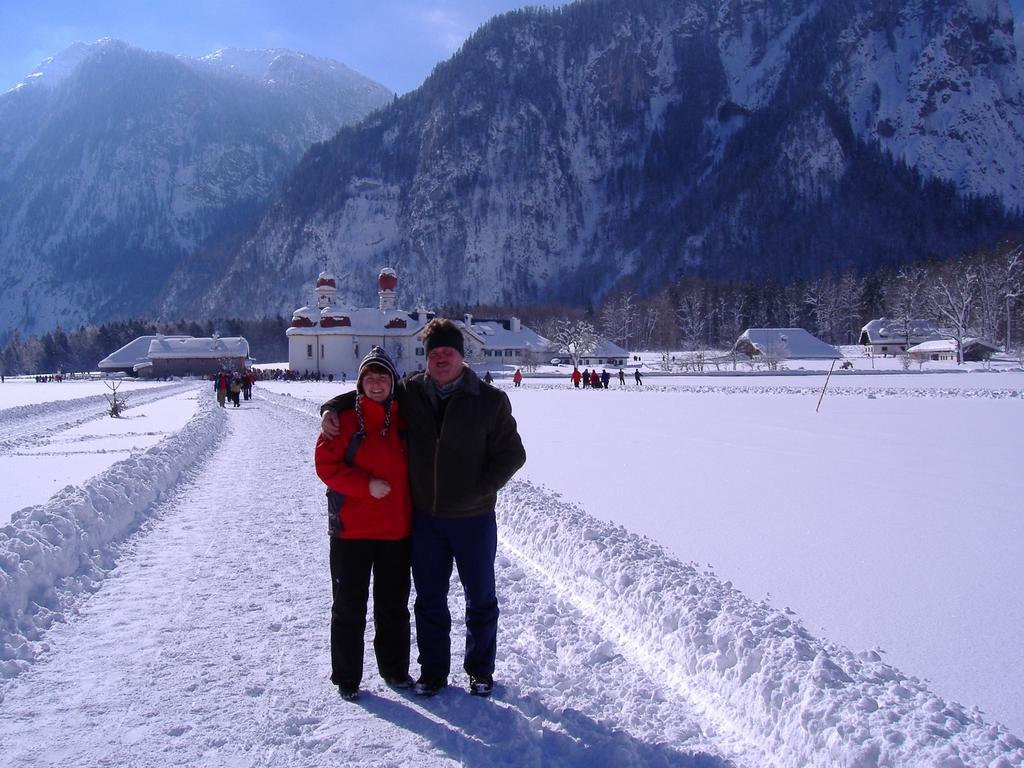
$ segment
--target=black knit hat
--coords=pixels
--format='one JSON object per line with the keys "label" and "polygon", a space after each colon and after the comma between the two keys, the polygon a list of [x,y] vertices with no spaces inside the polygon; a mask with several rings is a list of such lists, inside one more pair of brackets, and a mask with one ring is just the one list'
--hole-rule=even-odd
{"label": "black knit hat", "polygon": [[390,374],[392,378],[392,394],[393,396],[399,378],[393,361],[384,349],[375,345],[363,359],[360,363],[357,376],[357,391],[361,394],[365,394],[363,391],[362,378],[365,371],[371,367],[377,366]]}
{"label": "black knit hat", "polygon": [[464,355],[464,343],[462,333],[456,325],[447,319],[434,319],[427,326],[424,333],[424,341],[425,353],[429,354],[431,350],[440,347],[451,347],[458,351],[460,355]]}

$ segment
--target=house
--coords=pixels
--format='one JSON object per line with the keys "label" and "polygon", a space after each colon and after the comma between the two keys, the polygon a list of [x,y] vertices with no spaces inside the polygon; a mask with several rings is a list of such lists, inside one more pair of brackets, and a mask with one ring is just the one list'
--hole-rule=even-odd
{"label": "house", "polygon": [[158,378],[173,376],[201,376],[217,373],[223,370],[245,371],[249,356],[249,346],[245,337],[220,337],[216,335],[208,338],[198,337],[169,337],[157,336],[151,341],[147,355],[148,361],[135,366],[134,371],[137,375]]}
{"label": "house", "polygon": [[482,353],[484,366],[490,370],[499,370],[503,367],[519,367],[547,362],[552,353],[553,345],[549,340],[522,324],[518,318],[513,317],[505,320],[480,319],[476,320],[468,314],[463,319],[462,326],[471,330],[474,335],[483,341]]}
{"label": "house", "polygon": [[837,348],[818,339],[802,328],[747,328],[734,344],[733,352],[751,357],[759,356],[776,360],[785,359],[839,359],[841,355]]}
{"label": "house", "polygon": [[172,336],[156,335],[138,337],[99,362],[97,368],[103,372],[155,377],[204,375],[225,370],[244,370],[249,357],[248,341],[243,337],[218,337],[200,338],[188,336]]}
{"label": "house", "polygon": [[869,355],[894,356],[906,351],[908,347],[931,341],[942,339],[946,337],[932,320],[910,320],[908,333],[908,325],[902,320],[892,319],[884,317],[870,321],[862,328],[859,341]]}
{"label": "house", "polygon": [[[913,346],[906,350],[911,359],[916,362],[935,361],[948,361],[957,362],[957,340],[950,338],[944,338],[923,342]],[[964,361],[975,361],[986,360],[994,353],[998,351],[998,347],[994,343],[978,338],[964,338],[962,352]]]}
{"label": "house", "polygon": [[[589,352],[577,354],[576,360],[579,368],[609,367],[618,368],[626,366],[629,356],[627,351],[610,341],[602,337],[598,337],[593,348]],[[556,351],[550,361],[561,364],[572,364],[573,360],[572,356],[566,353]],[[552,345],[551,350],[557,350],[556,346]]]}
{"label": "house", "polygon": [[[124,373],[135,376],[135,366],[150,362],[149,351],[151,342],[161,337],[150,335],[138,337],[101,360],[97,365],[98,370],[104,373]],[[185,336],[166,336],[165,339],[190,338]]]}
{"label": "house", "polygon": [[[290,370],[300,373],[355,377],[361,360],[374,344],[383,347],[392,358],[401,374],[425,369],[426,358],[420,335],[435,313],[422,309],[407,311],[396,307],[397,272],[386,266],[378,275],[378,306],[374,308],[341,308],[337,301],[337,284],[334,276],[326,272],[320,273],[316,283],[316,299],[315,304],[297,309],[287,330]],[[516,317],[505,320],[475,320],[467,314],[461,321],[452,319],[463,333],[466,362],[475,368],[496,368],[502,365],[522,365],[535,350],[550,347],[550,343],[525,326]]]}
{"label": "house", "polygon": [[138,337],[99,362],[97,368],[103,372],[155,377],[204,375],[225,370],[244,371],[249,357],[249,346],[245,337],[221,337],[216,335],[206,338],[156,335]]}

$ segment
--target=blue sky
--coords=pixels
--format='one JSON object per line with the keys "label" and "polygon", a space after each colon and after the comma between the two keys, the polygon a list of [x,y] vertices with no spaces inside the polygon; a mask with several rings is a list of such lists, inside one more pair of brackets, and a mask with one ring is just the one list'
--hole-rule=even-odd
{"label": "blue sky", "polygon": [[[77,41],[89,42],[102,37],[116,37],[140,48],[197,56],[224,47],[264,48],[283,47],[336,59],[400,93],[416,88],[436,64],[452,55],[467,36],[493,15],[524,5],[558,5],[558,0],[289,0],[55,0],[0,0],[0,94],[18,82],[42,61]],[[1024,19],[1024,0],[1011,0],[1017,19]]]}
{"label": "blue sky", "polygon": [[196,56],[224,47],[261,48],[282,47],[336,59],[402,94],[420,85],[436,63],[447,59],[476,28],[496,14],[526,5],[556,5],[561,3],[539,0],[289,0],[30,0],[0,0],[0,92],[8,90],[48,57],[78,41],[90,42],[102,37],[114,37],[144,49]]}

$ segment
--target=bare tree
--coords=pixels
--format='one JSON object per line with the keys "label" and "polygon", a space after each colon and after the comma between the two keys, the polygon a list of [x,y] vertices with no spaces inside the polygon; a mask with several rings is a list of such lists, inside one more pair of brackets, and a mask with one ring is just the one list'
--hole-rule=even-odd
{"label": "bare tree", "polygon": [[904,336],[905,344],[904,349],[909,348],[913,322],[924,314],[928,305],[928,285],[932,281],[928,270],[918,265],[910,265],[900,268],[892,281],[886,284],[884,291],[889,315],[898,322]]}
{"label": "bare tree", "polygon": [[637,296],[631,291],[626,291],[618,295],[609,298],[601,309],[599,325],[602,334],[615,343],[628,349],[633,346],[637,321]]}
{"label": "bare tree", "polygon": [[684,364],[688,359],[694,370],[703,371],[706,360],[706,341],[708,328],[709,314],[707,310],[704,286],[699,284],[681,286],[675,310],[683,348],[687,351],[683,359]]}
{"label": "bare tree", "polygon": [[556,319],[552,323],[547,335],[557,346],[561,354],[569,355],[574,367],[578,367],[579,358],[590,353],[596,348],[598,337],[596,330],[592,324],[583,320]]}
{"label": "bare tree", "polygon": [[963,364],[963,342],[971,327],[972,314],[977,297],[979,282],[979,271],[975,263],[965,260],[959,263],[945,264],[933,277],[933,283],[927,297],[929,310],[949,327],[946,335],[955,340],[957,345],[957,364]]}
{"label": "bare tree", "polygon": [[815,323],[815,331],[817,335],[831,342],[835,342],[834,331],[838,323],[840,301],[837,282],[832,275],[822,275],[807,284],[804,294],[804,301],[811,309],[811,313]]}
{"label": "bare tree", "polygon": [[1013,246],[1005,245],[1002,249],[992,254],[979,257],[978,261],[979,279],[976,309],[976,324],[981,336],[993,340],[999,339],[1001,326],[1005,328],[1004,350],[1009,354],[1011,331],[1011,305],[1022,294],[1022,272],[1024,272],[1024,246],[1019,245]]}

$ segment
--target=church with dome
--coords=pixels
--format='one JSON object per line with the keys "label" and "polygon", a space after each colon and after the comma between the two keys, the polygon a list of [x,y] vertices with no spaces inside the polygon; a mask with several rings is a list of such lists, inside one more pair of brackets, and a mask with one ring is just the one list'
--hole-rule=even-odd
{"label": "church with dome", "polygon": [[[375,345],[386,349],[401,375],[426,369],[426,358],[420,334],[435,313],[422,309],[407,311],[396,307],[397,272],[387,267],[381,270],[377,278],[379,302],[377,307],[361,308],[341,308],[337,302],[337,280],[331,273],[321,272],[316,283],[314,304],[297,309],[287,330],[290,369],[298,373],[355,377],[360,360]],[[463,334],[466,362],[479,371],[488,370],[495,372],[551,357],[553,346],[550,341],[523,325],[515,317],[504,320],[474,320],[470,314],[459,320],[452,318]]]}

